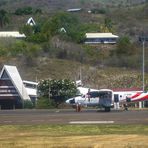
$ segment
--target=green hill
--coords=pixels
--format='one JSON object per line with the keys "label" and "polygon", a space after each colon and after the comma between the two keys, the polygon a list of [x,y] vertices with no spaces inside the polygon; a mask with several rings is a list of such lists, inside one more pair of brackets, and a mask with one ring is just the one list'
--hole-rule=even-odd
{"label": "green hill", "polygon": [[[16,65],[23,79],[32,80],[50,78],[54,78],[58,79],[63,78],[68,78],[74,80],[80,79],[80,70],[81,68],[82,79],[85,86],[89,86],[95,88],[110,88],[142,87],[142,76],[141,72],[142,66],[142,44],[138,42],[138,37],[143,33],[148,33],[147,23],[148,25],[147,15],[148,9],[146,0],[126,0],[117,0],[119,1],[111,0],[65,0],[44,0],[40,1],[36,0],[1,0],[0,5],[0,9],[4,9],[9,13],[10,21],[9,23],[0,29],[5,31],[14,30],[18,30],[27,22],[28,18],[32,16],[36,22],[44,22],[47,18],[51,19],[57,12],[62,11],[66,12],[67,9],[72,8],[82,8],[82,11],[72,14],[79,19],[81,24],[85,24],[87,29],[89,25],[91,31],[92,27],[95,31],[100,31],[98,27],[104,24],[105,19],[111,19],[113,32],[121,37],[127,36],[130,38],[131,46],[124,50],[130,50],[130,53],[115,55],[117,45],[105,45],[87,46],[81,43],[77,43],[72,40],[62,39],[57,35],[52,35],[50,42],[39,44],[28,42],[21,42],[21,40],[9,39],[0,39],[0,64],[2,69],[3,64],[7,64]],[[15,12],[18,8],[23,8],[25,7],[31,7],[34,12],[37,9],[41,9],[42,13],[33,13],[26,15],[16,15]],[[36,48],[40,51],[34,54],[31,50],[35,50]],[[23,53],[16,54],[20,49]],[[145,46],[146,50],[146,56],[148,55],[147,50],[147,46]],[[148,64],[148,60],[145,58],[146,65]],[[87,13],[90,10],[95,13]],[[148,71],[147,65],[145,70]],[[146,76],[146,83],[147,81],[147,74]]]}

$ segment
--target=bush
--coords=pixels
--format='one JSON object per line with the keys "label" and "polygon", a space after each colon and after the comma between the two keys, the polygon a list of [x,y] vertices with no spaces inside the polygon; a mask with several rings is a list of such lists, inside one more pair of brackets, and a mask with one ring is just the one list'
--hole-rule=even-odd
{"label": "bush", "polygon": [[24,100],[24,108],[28,109],[32,109],[34,107],[32,102],[29,100]]}
{"label": "bush", "polygon": [[[42,102],[39,102],[40,106],[42,103],[42,106],[46,108],[47,107],[49,106],[49,103],[51,103],[55,102],[56,107],[62,103],[66,101],[65,100],[72,97],[73,96],[75,96],[77,90],[74,82],[69,80],[70,79],[65,79],[57,80],[53,79],[53,80],[48,79],[46,80],[42,80],[38,85],[38,95],[40,96],[41,100],[40,99],[38,100]],[[48,99],[50,94],[50,99],[54,101],[53,102],[49,102],[49,98],[48,100],[47,97]]]}
{"label": "bush", "polygon": [[92,9],[91,12],[95,14],[106,14],[106,9],[102,8],[103,9]]}
{"label": "bush", "polygon": [[36,108],[41,109],[50,109],[55,108],[55,104],[53,100],[49,100],[49,98],[44,97],[40,97],[39,99],[38,97]]}
{"label": "bush", "polygon": [[18,15],[28,15],[33,13],[33,11],[32,7],[22,7],[24,8],[20,8],[16,9],[15,14]]}

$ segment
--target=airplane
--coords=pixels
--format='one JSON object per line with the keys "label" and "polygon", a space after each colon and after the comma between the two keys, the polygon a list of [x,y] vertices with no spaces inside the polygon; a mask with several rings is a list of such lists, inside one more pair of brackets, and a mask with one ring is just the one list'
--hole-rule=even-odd
{"label": "airplane", "polygon": [[131,98],[133,96],[137,96],[137,95],[142,93],[143,91],[141,89],[137,88],[129,88],[125,89],[112,89],[114,94],[114,102],[119,102],[121,104],[127,101],[127,98]]}
{"label": "airplane", "polygon": [[[122,89],[118,90],[104,89],[100,89],[100,90],[88,88],[80,86],[77,87],[77,88],[79,92],[77,96],[74,97],[67,100],[66,99],[66,103],[72,105],[73,107],[80,106],[86,107],[90,106],[94,106],[103,107],[107,112],[111,110],[111,108],[120,109],[120,107],[122,104],[127,102],[127,98],[130,98],[132,96],[136,96],[136,94],[139,94],[143,92],[139,89]],[[102,98],[100,97],[103,96]],[[105,97],[106,96],[108,97]]]}
{"label": "airplane", "polygon": [[132,95],[132,96],[127,98],[127,102],[135,102],[144,101],[148,101],[148,92],[142,92],[140,93],[136,93],[138,94]]}
{"label": "airplane", "polygon": [[[109,89],[102,89],[98,90],[94,89],[84,88],[80,87],[82,88],[77,88],[82,91],[80,92],[85,94],[81,94],[75,97],[71,98],[67,100],[66,101],[67,104],[71,105],[77,109],[77,107],[79,108],[81,106],[86,107],[91,106],[96,107],[96,106],[104,108],[106,112],[109,112],[110,111],[112,106],[113,106],[113,101],[112,103],[113,97],[113,91]],[[87,89],[87,94],[86,92]]]}

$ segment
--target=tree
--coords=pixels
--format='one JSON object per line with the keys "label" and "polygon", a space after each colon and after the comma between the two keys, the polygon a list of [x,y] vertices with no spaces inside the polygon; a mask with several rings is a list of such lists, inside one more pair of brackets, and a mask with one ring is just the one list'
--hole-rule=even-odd
{"label": "tree", "polygon": [[75,83],[71,81],[68,79],[55,80],[51,80],[47,79],[49,80],[43,80],[39,83],[38,88],[39,99],[40,98],[45,97],[43,98],[48,98],[48,100],[53,100],[55,103],[57,108],[61,103],[65,102],[65,100],[75,95],[77,91]]}
{"label": "tree", "polygon": [[107,17],[104,21],[104,24],[101,24],[100,27],[100,31],[103,32],[112,32],[113,30],[112,20],[108,18]]}
{"label": "tree", "polygon": [[[62,38],[66,40],[71,40],[75,42],[80,43],[84,41],[85,35],[84,25],[80,24],[77,18],[77,17],[74,16],[64,12],[60,12],[62,13],[58,13],[53,16],[52,17],[49,21],[47,18],[47,20],[34,26],[26,25],[22,26],[21,30],[20,28],[21,33],[24,33],[26,36],[26,40],[31,42],[40,43],[46,42],[50,41],[50,40],[54,35],[58,35]],[[63,28],[67,31],[63,33],[59,30],[62,28]]]}
{"label": "tree", "polygon": [[64,27],[66,31],[70,29],[73,24],[74,26],[78,25],[79,21],[78,20],[76,16],[75,18],[75,16],[68,13],[62,12],[59,13],[55,14],[50,21],[51,31],[52,34],[58,34],[60,29],[63,27],[63,29]]}
{"label": "tree", "polygon": [[104,20],[104,24],[107,29],[108,27],[109,32],[113,32],[112,31],[113,24],[112,26],[112,20],[109,18],[107,18]]}
{"label": "tree", "polygon": [[31,7],[22,7],[24,8],[20,8],[16,9],[15,14],[18,15],[28,15],[33,13],[33,8]]}
{"label": "tree", "polygon": [[125,36],[121,38],[120,38],[117,44],[117,48],[116,51],[117,55],[128,55],[130,52],[131,49],[132,51],[131,47],[131,43],[129,37]]}
{"label": "tree", "polygon": [[28,37],[34,34],[34,27],[30,25],[23,25],[20,29],[20,33],[24,33],[26,37]]}
{"label": "tree", "polygon": [[0,10],[0,26],[2,27],[7,24],[9,23],[9,19],[8,14],[5,10],[1,9],[3,10]]}

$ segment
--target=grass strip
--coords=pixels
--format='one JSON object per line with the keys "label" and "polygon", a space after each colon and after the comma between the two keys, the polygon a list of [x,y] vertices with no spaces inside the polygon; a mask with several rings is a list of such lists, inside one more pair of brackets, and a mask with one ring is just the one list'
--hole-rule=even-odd
{"label": "grass strip", "polygon": [[107,147],[113,148],[117,147],[120,148],[137,148],[141,147],[143,148],[148,147],[147,138],[148,140],[148,126],[146,125],[2,125],[4,126],[0,126],[0,148],[35,148],[70,148],[103,148],[109,148]]}

